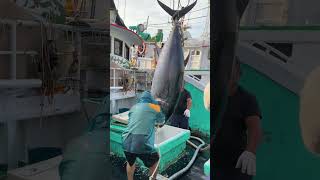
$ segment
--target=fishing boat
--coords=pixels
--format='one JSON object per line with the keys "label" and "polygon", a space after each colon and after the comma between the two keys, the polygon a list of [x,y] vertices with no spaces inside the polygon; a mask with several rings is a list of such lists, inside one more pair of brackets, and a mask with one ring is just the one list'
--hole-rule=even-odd
{"label": "fishing boat", "polygon": [[[192,157],[199,142],[193,140],[193,136],[201,137],[205,142],[200,139],[200,144],[205,145],[208,141],[210,134],[210,113],[205,109],[203,101],[203,92],[205,85],[209,82],[210,78],[209,58],[208,57],[209,41],[203,43],[203,39],[209,40],[208,36],[204,36],[200,43],[196,43],[198,39],[184,42],[185,57],[190,51],[189,61],[185,71],[185,88],[191,93],[193,101],[193,108],[191,109],[190,130],[186,130],[167,125],[156,131],[155,146],[160,153],[159,173],[156,179],[168,179],[174,176],[178,176],[183,179],[203,179],[210,174],[210,166],[209,153],[204,151],[196,158],[192,160]],[[110,124],[110,151],[112,155],[112,178],[117,179],[126,179],[126,172],[124,164],[125,161],[122,146],[121,135],[128,123],[128,111],[133,104],[128,105],[124,103],[120,106],[120,102],[117,107],[118,112],[113,113]],[[150,40],[153,38],[145,39],[146,35],[141,35],[143,32],[142,23],[137,26],[130,26],[130,29],[137,33],[144,40],[140,46],[136,46],[132,57],[140,64],[135,67],[140,70],[148,70],[152,72],[157,67],[151,62],[157,62],[162,45],[167,42],[157,42]],[[140,161],[137,161],[140,167],[137,174],[137,178],[146,178],[146,169]],[[182,173],[184,166],[190,166],[190,170],[181,176],[176,174]],[[196,51],[201,51],[201,59]],[[187,164],[191,161],[194,163],[193,166]],[[146,86],[146,90],[150,90],[150,87]],[[124,111],[119,111],[121,109]]]}
{"label": "fishing boat", "polygon": [[[83,99],[90,98],[95,91],[95,96],[102,96],[96,90],[107,89],[105,79],[94,78],[101,76],[101,70],[105,70],[102,74],[106,74],[106,68],[104,59],[109,54],[105,53],[109,31],[109,24],[106,20],[107,10],[105,1],[98,0],[93,3],[66,1],[59,0],[55,1],[33,1],[21,0],[17,1],[3,0],[0,4],[0,22],[1,26],[0,37],[0,54],[1,58],[0,67],[0,86],[1,90],[0,115],[0,178],[4,177],[9,180],[20,179],[59,179],[58,167],[64,150],[70,140],[81,135],[88,126],[88,122],[84,112],[89,116],[95,112],[96,105],[88,103],[83,103]],[[92,77],[98,85],[90,84]],[[67,10],[70,14],[65,16]],[[87,112],[83,109],[85,105]]]}
{"label": "fishing boat", "polygon": [[111,48],[110,55],[110,113],[113,114],[118,113],[130,107],[135,103],[137,94],[142,91],[148,90],[151,84],[150,73],[152,73],[152,69],[145,65],[144,66],[136,59],[139,53],[138,48],[145,46],[145,42],[143,40],[138,34],[131,30],[127,28],[123,21],[118,14],[116,9],[114,5],[113,5],[111,10],[110,23]]}
{"label": "fishing boat", "polygon": [[317,8],[318,1],[314,1],[306,3],[297,0],[264,1],[251,1],[248,7],[242,21],[239,34],[240,41],[238,46],[237,53],[242,63],[243,73],[241,85],[249,91],[256,95],[259,104],[262,111],[262,124],[264,136],[263,142],[257,153],[257,176],[253,179],[257,180],[278,179],[319,179],[320,175],[318,169],[320,163],[319,152],[319,123],[316,109],[319,107],[319,83],[319,60],[318,62],[320,44],[319,37],[320,37],[319,18],[314,12],[317,12]]}

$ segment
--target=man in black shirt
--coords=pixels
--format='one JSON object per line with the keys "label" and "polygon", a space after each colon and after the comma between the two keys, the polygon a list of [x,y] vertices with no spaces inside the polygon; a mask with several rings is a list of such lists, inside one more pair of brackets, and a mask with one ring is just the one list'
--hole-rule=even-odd
{"label": "man in black shirt", "polygon": [[171,117],[171,125],[177,127],[184,129],[189,129],[189,125],[190,111],[192,103],[192,101],[190,93],[186,89],[182,88],[182,91],[178,100],[178,103],[176,108]]}
{"label": "man in black shirt", "polygon": [[213,142],[213,175],[215,180],[251,180],[256,173],[256,155],[255,155],[258,144],[261,138],[262,132],[260,125],[261,113],[255,96],[251,94],[238,85],[241,73],[239,60],[236,57],[236,61],[229,85],[229,95],[226,110],[221,123],[221,127],[217,131],[216,137]]}

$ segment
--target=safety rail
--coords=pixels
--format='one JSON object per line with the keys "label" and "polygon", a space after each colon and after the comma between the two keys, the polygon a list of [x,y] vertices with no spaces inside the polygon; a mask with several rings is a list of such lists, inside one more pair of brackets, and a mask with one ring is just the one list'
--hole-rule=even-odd
{"label": "safety rail", "polygon": [[[111,71],[110,78],[111,83],[110,89],[115,90],[123,89],[124,88],[118,84],[120,84],[119,81],[120,79],[121,81],[122,77],[119,77],[119,73],[123,74],[124,73],[131,74],[131,77],[133,77],[135,82],[135,80],[135,71],[130,69],[118,68],[110,68],[110,73]],[[135,83],[134,84],[134,90],[135,88]],[[118,88],[121,87],[122,87],[122,88]]]}
{"label": "safety rail", "polygon": [[[113,67],[111,68],[110,69],[110,90],[114,92],[124,91],[128,91],[133,90],[133,91],[142,90],[148,90],[149,84],[151,84],[151,80],[149,78],[150,73],[152,73],[152,71],[144,70],[128,69],[122,68],[117,68]],[[129,80],[129,79],[133,80],[131,82],[132,84],[129,82],[129,89],[124,88],[123,84],[120,83],[120,80],[125,80],[126,77],[122,77],[120,76],[124,74],[128,75],[128,82]]]}

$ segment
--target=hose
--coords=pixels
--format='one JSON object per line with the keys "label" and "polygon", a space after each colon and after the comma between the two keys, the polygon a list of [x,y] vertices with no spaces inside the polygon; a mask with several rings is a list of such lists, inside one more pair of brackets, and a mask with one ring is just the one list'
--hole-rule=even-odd
{"label": "hose", "polygon": [[168,180],[172,180],[175,179],[180,176],[184,173],[191,167],[195,160],[198,154],[201,149],[205,144],[205,142],[201,139],[197,137],[193,136],[190,136],[190,139],[194,139],[199,141],[202,143],[198,146],[197,146],[196,150],[192,158],[186,167],[174,174],[170,177],[169,176]]}
{"label": "hose", "polygon": [[[210,144],[205,147],[200,149],[200,152],[202,152],[210,149]],[[187,143],[196,149],[198,146],[193,143],[192,142],[188,140]]]}

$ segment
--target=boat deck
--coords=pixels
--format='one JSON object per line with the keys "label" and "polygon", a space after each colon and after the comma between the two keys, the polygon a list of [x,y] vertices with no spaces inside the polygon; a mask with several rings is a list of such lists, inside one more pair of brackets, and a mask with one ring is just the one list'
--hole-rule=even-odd
{"label": "boat deck", "polygon": [[[206,175],[204,173],[204,165],[208,160],[210,157],[209,152],[201,152],[203,153],[199,153],[199,154],[191,168],[185,173],[177,179],[186,180],[202,179],[206,179]],[[185,155],[180,158],[177,162],[170,166],[163,172],[161,174],[162,178],[166,178],[171,176],[186,166],[189,162],[192,157],[195,150],[190,146],[187,146]],[[126,169],[125,158],[120,158],[115,156],[111,156],[112,170],[112,175],[111,180],[125,180],[127,179],[126,174]],[[145,180],[143,179],[148,179],[148,172],[145,170],[141,170],[144,168],[137,168],[137,169],[134,175],[134,179]],[[208,139],[204,139],[205,142],[209,142]]]}

